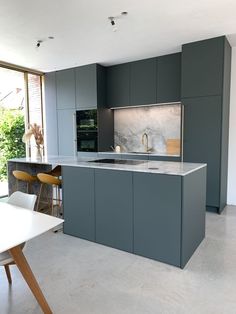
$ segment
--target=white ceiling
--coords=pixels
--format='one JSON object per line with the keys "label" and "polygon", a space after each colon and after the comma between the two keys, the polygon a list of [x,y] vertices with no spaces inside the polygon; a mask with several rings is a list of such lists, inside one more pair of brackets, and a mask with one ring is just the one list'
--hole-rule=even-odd
{"label": "white ceiling", "polygon": [[[181,44],[226,34],[234,34],[228,37],[232,45],[236,45],[236,0],[144,0],[42,0],[38,1],[26,0],[0,0],[0,60],[46,72],[91,63],[99,63],[108,65],[176,52],[181,50]],[[117,21],[118,32],[113,32],[107,16],[117,15],[123,11],[128,11],[128,16]],[[37,51],[35,47],[38,39],[47,39]],[[47,36],[55,36],[55,40],[48,40]]]}

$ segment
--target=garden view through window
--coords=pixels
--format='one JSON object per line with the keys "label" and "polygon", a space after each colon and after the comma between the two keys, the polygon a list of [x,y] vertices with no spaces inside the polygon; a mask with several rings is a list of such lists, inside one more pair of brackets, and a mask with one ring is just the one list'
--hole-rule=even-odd
{"label": "garden view through window", "polygon": [[11,158],[29,156],[34,153],[36,147],[32,138],[29,143],[23,143],[22,138],[30,123],[36,123],[43,128],[42,109],[42,77],[37,74],[33,74],[21,71],[0,67],[0,197],[4,196],[8,194],[7,175],[7,160]]}

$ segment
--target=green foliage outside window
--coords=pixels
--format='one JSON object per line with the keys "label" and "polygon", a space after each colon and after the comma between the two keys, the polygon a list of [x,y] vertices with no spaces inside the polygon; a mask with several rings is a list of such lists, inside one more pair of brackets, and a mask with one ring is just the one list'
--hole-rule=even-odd
{"label": "green foliage outside window", "polygon": [[12,158],[19,157],[25,157],[25,145],[22,141],[22,137],[25,131],[24,117],[20,111],[14,111],[6,109],[0,108],[0,181],[6,180],[7,176],[7,160]]}

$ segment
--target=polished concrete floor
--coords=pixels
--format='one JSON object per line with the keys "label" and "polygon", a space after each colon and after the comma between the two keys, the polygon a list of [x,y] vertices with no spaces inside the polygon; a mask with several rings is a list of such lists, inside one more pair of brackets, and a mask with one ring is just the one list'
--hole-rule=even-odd
{"label": "polished concrete floor", "polygon": [[[207,213],[206,238],[183,270],[141,257],[130,254],[59,233],[55,234],[50,232],[30,241],[25,253],[54,313],[55,314],[176,314],[236,314],[236,207],[228,206],[222,215]],[[41,310],[15,266],[11,266],[13,281],[11,288],[6,281],[4,270],[0,268],[0,314],[42,314]]]}

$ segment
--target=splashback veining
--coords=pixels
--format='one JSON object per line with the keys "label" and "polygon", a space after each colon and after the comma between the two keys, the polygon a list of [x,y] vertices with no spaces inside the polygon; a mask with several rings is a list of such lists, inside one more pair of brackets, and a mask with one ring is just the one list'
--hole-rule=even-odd
{"label": "splashback veining", "polygon": [[153,153],[166,153],[167,149],[167,143],[169,139],[180,139],[181,133],[181,104],[174,104],[176,105],[154,106],[150,106],[137,108],[119,109],[114,111],[114,139],[115,145],[120,145],[123,152],[134,152],[138,151],[140,152],[145,151],[145,147],[142,143],[142,135],[147,132],[148,138],[148,146]]}

